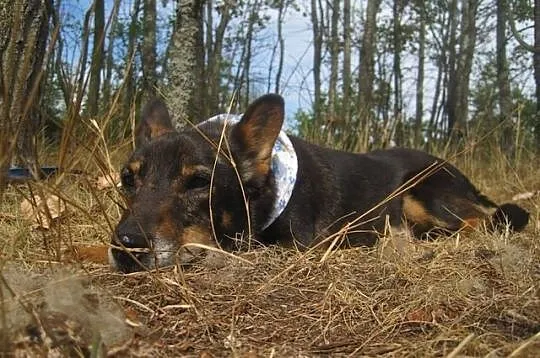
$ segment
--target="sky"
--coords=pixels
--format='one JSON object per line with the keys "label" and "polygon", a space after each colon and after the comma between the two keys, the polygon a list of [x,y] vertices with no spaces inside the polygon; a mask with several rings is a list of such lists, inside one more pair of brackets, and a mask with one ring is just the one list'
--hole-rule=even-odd
{"label": "sky", "polygon": [[[281,89],[286,102],[286,113],[289,119],[300,109],[309,109],[311,105],[313,84],[312,73],[313,53],[311,25],[309,15],[309,0],[298,0],[298,11],[289,9],[283,25],[283,30],[285,41],[285,58]],[[416,57],[404,52],[402,62],[404,102],[405,112],[412,113],[415,107]],[[82,19],[86,10],[91,4],[92,0],[64,0],[62,4],[65,12],[75,18]],[[430,108],[437,68],[429,61],[426,65],[425,84],[425,108]],[[277,11],[269,13],[271,17],[268,26],[260,36],[269,42],[266,49],[271,48],[277,37]],[[269,66],[270,49],[259,53],[255,56],[252,67],[254,73],[267,74]],[[167,21],[173,10],[173,0],[158,0],[158,13],[159,21]],[[352,0],[352,19],[353,26],[362,23],[364,0]],[[524,71],[515,81],[532,94],[533,82],[529,72]],[[478,43],[478,53],[486,53],[493,52],[495,44],[493,38]],[[133,0],[123,0],[119,15],[127,18],[132,7]],[[378,15],[379,21],[390,21],[392,16],[391,12],[384,9]],[[359,61],[358,52],[353,52],[352,65],[354,73]],[[166,44],[168,34],[162,33],[158,44]],[[527,40],[531,41],[532,30],[523,34]],[[112,7],[113,0],[105,0],[107,10]],[[523,64],[511,60],[511,64],[519,69]],[[361,33],[361,29],[355,26],[354,31],[357,36]],[[323,84],[328,73],[323,68]],[[387,61],[389,72],[392,64],[389,57]],[[472,80],[473,84],[478,80],[473,73]],[[77,37],[71,41],[79,41]],[[477,72],[481,69],[476,65]]]}

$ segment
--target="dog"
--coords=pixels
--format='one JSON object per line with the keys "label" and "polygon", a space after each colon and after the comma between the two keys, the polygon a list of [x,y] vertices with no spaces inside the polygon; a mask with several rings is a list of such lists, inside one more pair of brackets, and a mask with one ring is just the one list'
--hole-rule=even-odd
{"label": "dog", "polygon": [[[174,129],[166,105],[159,100],[150,101],[144,108],[141,121],[136,130],[136,149],[121,172],[121,182],[127,198],[127,207],[114,231],[109,257],[112,266],[125,273],[170,265],[189,263],[197,254],[195,249],[216,247],[228,251],[242,249],[246,244],[279,245],[303,249],[318,245],[328,247],[372,246],[385,228],[406,228],[420,239],[485,225],[494,230],[505,225],[512,230],[520,231],[528,224],[529,214],[515,204],[498,205],[480,193],[458,169],[443,160],[421,151],[399,148],[356,154],[320,147],[283,132],[284,100],[277,94],[267,94],[253,101],[242,116],[232,120],[216,118],[180,131]],[[339,242],[328,243],[324,240],[333,234]]]}

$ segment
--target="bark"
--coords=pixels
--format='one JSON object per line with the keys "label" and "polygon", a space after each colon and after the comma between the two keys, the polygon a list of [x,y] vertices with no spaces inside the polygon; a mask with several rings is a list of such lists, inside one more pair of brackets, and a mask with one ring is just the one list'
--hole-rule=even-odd
{"label": "bark", "polygon": [[446,101],[445,111],[447,116],[448,123],[447,124],[447,135],[449,136],[453,129],[458,115],[455,113],[457,104],[458,79],[456,65],[457,57],[458,57],[456,45],[457,41],[457,29],[459,21],[457,7],[458,0],[452,0],[449,5],[449,20],[450,26],[448,38],[448,61],[446,74],[448,78],[448,93]]}
{"label": "bark", "polygon": [[512,105],[511,92],[509,78],[509,73],[506,52],[506,15],[507,7],[506,0],[497,0],[497,15],[496,38],[496,48],[497,56],[496,60],[497,74],[498,98],[499,102],[500,118],[502,131],[500,140],[503,151],[510,155],[512,143],[512,131],[511,127]]}
{"label": "bark", "polygon": [[374,57],[376,46],[376,17],[379,10],[380,0],[368,0],[367,7],[366,17],[360,53],[359,76],[359,93],[358,106],[360,111],[366,115],[371,112],[373,105],[373,84],[375,76],[374,73]]}
{"label": "bark", "polygon": [[143,98],[148,99],[154,96],[157,83],[156,66],[156,24],[157,20],[156,11],[156,0],[144,0],[143,5],[143,31],[142,54],[142,67],[143,79],[142,86]]}
{"label": "bark", "polygon": [[[330,127],[337,123],[334,123],[337,118],[337,89],[339,65],[338,61],[339,57],[340,40],[338,36],[339,6],[341,0],[333,0],[331,7],[328,2],[329,12],[331,11],[331,28],[329,48],[330,48],[330,77],[329,81],[328,104],[329,109],[327,114],[327,118]],[[328,131],[329,136],[332,131]]]}
{"label": "bark", "polygon": [[402,81],[401,66],[401,49],[402,45],[401,34],[401,19],[403,8],[400,0],[394,0],[393,9],[393,70],[394,88],[393,109],[394,119],[396,124],[395,131],[395,141],[397,146],[401,146],[403,143],[404,135],[403,131],[402,108],[402,92],[401,85]]}
{"label": "bark", "polygon": [[136,63],[135,62],[135,58],[137,34],[137,23],[141,6],[141,0],[135,0],[133,7],[133,10],[129,27],[129,34],[127,52],[125,63],[126,63],[126,71],[124,77],[124,83],[122,105],[122,115],[124,118],[128,118],[132,104],[136,94],[135,81],[135,75],[134,77]]}
{"label": "bark", "polygon": [[104,48],[103,44],[104,40],[105,21],[104,6],[104,0],[94,0],[94,31],[93,42],[92,61],[90,71],[90,78],[88,90],[88,115],[94,117],[98,114],[99,108],[101,81],[101,72],[103,68],[103,54]]}
{"label": "bark", "polygon": [[[461,0],[461,31],[458,41],[458,46],[456,46],[455,36],[452,32],[450,35],[449,78],[447,106],[448,125],[447,130],[448,137],[454,142],[463,136],[466,122],[468,117],[468,102],[471,72],[477,33],[476,24],[476,17],[478,4],[478,0]],[[450,19],[452,26],[454,26],[454,22]],[[457,9],[453,8],[452,12]]]}
{"label": "bark", "polygon": [[[209,8],[207,12],[208,22],[207,32],[208,63],[207,71],[208,73],[208,81],[207,85],[208,89],[208,109],[210,114],[215,114],[222,110],[220,106],[221,75],[222,63],[222,55],[224,38],[227,27],[231,19],[231,6],[232,2],[227,1],[219,8],[220,18],[215,32],[214,38],[212,38],[213,29],[210,27],[212,23],[210,19],[212,16],[212,8]],[[210,0],[208,4],[212,3]]]}
{"label": "bark", "polygon": [[[449,131],[460,137],[465,129],[465,124],[468,118],[468,104],[470,85],[470,76],[473,62],[476,40],[477,31],[476,24],[476,17],[478,4],[478,0],[464,0],[462,4],[462,33],[460,37],[460,52],[457,63],[457,86],[454,88],[456,97],[455,117],[452,121],[454,125],[449,127]],[[453,128],[458,124],[458,128]],[[458,131],[453,130],[458,129]]]}
{"label": "bark", "polygon": [[535,0],[534,17],[535,40],[534,41],[534,71],[536,90],[536,111],[535,125],[536,149],[540,151],[540,0]]}
{"label": "bark", "polygon": [[321,85],[321,73],[322,51],[323,33],[319,21],[319,17],[323,17],[318,15],[317,0],[311,0],[311,19],[313,38],[313,70],[314,92],[314,120],[316,124],[320,123],[320,110],[322,106]]}
{"label": "bark", "polygon": [[416,105],[415,112],[414,133],[415,139],[414,137],[415,146],[420,146],[422,142],[422,123],[423,115],[424,85],[424,76],[425,54],[426,30],[426,11],[424,2],[419,2],[417,10],[418,12],[419,20],[418,59],[418,67],[416,87]]}
{"label": "bark", "polygon": [[276,72],[275,81],[274,93],[280,93],[281,76],[283,71],[285,50],[285,41],[283,35],[283,23],[287,5],[286,1],[282,1],[279,6],[278,11],[277,37],[277,39],[279,46],[279,54],[278,67]]}
{"label": "bark", "polygon": [[109,104],[110,102],[112,83],[111,84],[114,64],[114,56],[115,40],[116,36],[115,31],[118,21],[118,13],[121,0],[115,0],[111,16],[110,28],[108,36],[108,42],[106,54],[105,67],[105,76],[103,86],[103,99],[104,103]]}
{"label": "bark", "polygon": [[343,0],[343,36],[344,40],[343,51],[343,117],[346,122],[350,124],[351,108],[351,91],[352,87],[351,66],[351,31],[352,33],[351,24],[351,0]]}
{"label": "bark", "polygon": [[39,95],[43,73],[42,67],[45,55],[48,35],[50,14],[52,10],[47,7],[47,2],[43,0],[17,0],[8,2],[0,2],[0,192],[5,185],[5,173],[15,155],[17,164],[29,164],[33,169],[37,169],[37,159],[36,136],[41,126]]}
{"label": "bark", "polygon": [[169,56],[169,62],[167,67],[170,86],[168,102],[175,126],[179,128],[185,125],[186,121],[199,122],[202,118],[204,99],[203,95],[204,65],[203,26],[203,16],[204,0],[177,0],[176,19]]}
{"label": "bark", "polygon": [[242,59],[243,66],[242,64],[241,84],[237,87],[243,95],[240,96],[240,103],[242,104],[242,108],[247,108],[251,100],[250,96],[251,76],[250,78],[252,59],[252,49],[254,37],[254,30],[260,7],[260,2],[256,1],[251,7],[251,11],[249,15],[248,20],[245,42],[245,50]]}

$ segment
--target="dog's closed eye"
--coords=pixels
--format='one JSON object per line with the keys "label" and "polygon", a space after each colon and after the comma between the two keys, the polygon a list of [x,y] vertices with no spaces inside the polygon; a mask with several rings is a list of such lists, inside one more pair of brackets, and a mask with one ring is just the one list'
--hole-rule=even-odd
{"label": "dog's closed eye", "polygon": [[209,186],[210,182],[210,178],[207,176],[203,174],[196,174],[186,179],[185,186],[184,186],[186,190],[192,190],[206,188]]}
{"label": "dog's closed eye", "polygon": [[133,172],[128,168],[123,168],[121,172],[121,179],[122,187],[123,187],[128,190],[134,188],[135,184],[135,176]]}

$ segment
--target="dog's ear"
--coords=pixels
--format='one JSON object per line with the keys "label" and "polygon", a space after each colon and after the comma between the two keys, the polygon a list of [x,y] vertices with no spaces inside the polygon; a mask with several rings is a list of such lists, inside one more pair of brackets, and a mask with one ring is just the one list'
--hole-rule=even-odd
{"label": "dog's ear", "polygon": [[240,168],[240,173],[244,181],[249,181],[255,178],[265,178],[270,170],[272,150],[283,124],[284,118],[284,101],[282,97],[276,94],[270,94],[260,97],[250,104],[239,123],[234,127],[231,134],[231,138],[238,150],[236,154],[237,163]]}
{"label": "dog's ear", "polygon": [[165,104],[159,99],[153,99],[144,106],[142,113],[142,119],[135,131],[135,142],[137,148],[147,143],[153,139],[166,133],[173,132],[174,130],[169,113]]}

